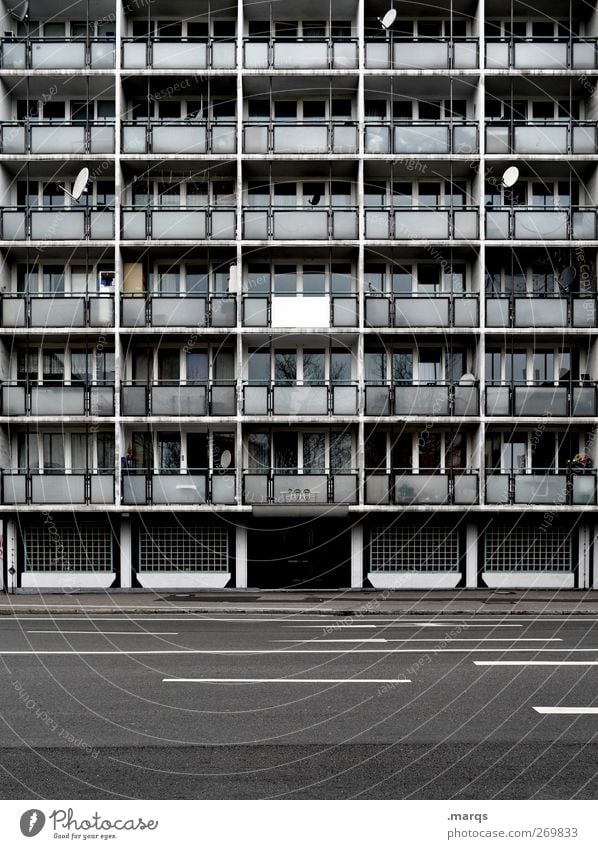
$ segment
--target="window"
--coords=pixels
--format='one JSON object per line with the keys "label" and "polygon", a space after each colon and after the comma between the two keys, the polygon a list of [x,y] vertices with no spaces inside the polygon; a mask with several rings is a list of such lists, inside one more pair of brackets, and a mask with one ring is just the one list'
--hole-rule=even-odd
{"label": "window", "polygon": [[115,450],[114,435],[109,433],[103,433],[97,432],[97,468],[99,472],[113,472],[115,465]]}
{"label": "window", "polygon": [[248,438],[248,465],[249,471],[260,472],[268,472],[270,469],[270,438],[268,433],[251,433]]}
{"label": "window", "polygon": [[274,104],[274,116],[276,121],[296,121],[297,117],[297,101],[276,101]]}
{"label": "window", "polygon": [[64,472],[65,468],[64,437],[62,433],[45,433],[42,435],[43,455],[43,466],[45,472]]}
{"label": "window", "polygon": [[38,352],[35,350],[19,349],[17,353],[17,381],[37,381],[38,377]]}
{"label": "window", "polygon": [[270,266],[263,264],[249,264],[247,272],[247,292],[250,294],[264,294],[270,292],[271,283]]}
{"label": "window", "polygon": [[352,359],[350,351],[337,351],[333,350],[330,355],[330,379],[331,383],[336,384],[350,383],[351,379],[351,363]]}
{"label": "window", "polygon": [[205,383],[208,379],[208,353],[203,351],[186,352],[186,382],[190,384]]}
{"label": "window", "polygon": [[208,293],[208,276],[207,269],[203,266],[190,265],[186,267],[186,290],[187,294],[199,295],[200,294],[204,295]]}
{"label": "window", "polygon": [[424,349],[419,350],[419,381],[433,384],[442,380],[442,353],[440,349]]}
{"label": "window", "polygon": [[325,355],[324,351],[304,350],[303,355],[303,383],[306,385],[322,385],[325,381]]}
{"label": "window", "polygon": [[248,364],[248,380],[253,383],[269,384],[270,380],[270,354],[268,350],[254,349],[249,349]]}
{"label": "window", "polygon": [[56,350],[44,349],[42,358],[43,366],[43,378],[44,382],[64,382],[64,350]]}
{"label": "window", "polygon": [[158,456],[159,466],[162,473],[176,473],[180,471],[181,439],[179,433],[158,433]]}
{"label": "window", "polygon": [[303,435],[303,470],[307,473],[324,473],[326,465],[325,433],[310,433]]}
{"label": "window", "polygon": [[76,384],[82,384],[87,385],[91,380],[91,355],[87,352],[83,352],[71,351],[71,383]]}
{"label": "window", "polygon": [[274,268],[274,294],[279,295],[296,295],[297,291],[297,273],[296,266],[286,265],[276,265]]}
{"label": "window", "polygon": [[180,355],[178,349],[158,349],[158,379],[160,383],[179,383],[180,375]]}
{"label": "window", "polygon": [[373,352],[366,352],[364,357],[365,377],[366,383],[375,384],[384,383],[386,380],[386,354],[380,350]]}
{"label": "window", "polygon": [[435,473],[441,468],[441,435],[428,431],[423,434],[422,438],[418,440],[419,454],[419,468],[421,472]]}
{"label": "window", "polygon": [[333,473],[350,472],[352,468],[352,441],[350,433],[340,432],[332,432],[330,436],[330,471]]}
{"label": "window", "polygon": [[43,293],[46,294],[62,294],[65,290],[65,285],[64,266],[58,266],[44,265],[42,277]]}
{"label": "window", "polygon": [[292,472],[297,470],[298,466],[298,433],[276,432],[273,436],[274,460],[274,470],[280,472]]}
{"label": "window", "polygon": [[392,379],[394,384],[407,383],[411,383],[413,379],[413,355],[411,351],[394,351],[392,355]]}
{"label": "window", "polygon": [[303,269],[303,293],[306,295],[325,295],[326,283],[325,266],[321,265],[316,266],[306,265]]}
{"label": "window", "polygon": [[402,266],[396,265],[392,267],[392,290],[394,294],[411,294],[412,291],[413,275],[411,266]]}
{"label": "window", "polygon": [[295,183],[277,183],[274,187],[274,201],[276,206],[295,206],[297,203],[297,188]]}
{"label": "window", "polygon": [[38,438],[36,433],[19,433],[17,441],[17,459],[18,469],[22,471],[37,471],[39,468],[38,445]]}
{"label": "window", "polygon": [[387,461],[386,434],[382,432],[373,431],[365,436],[365,466],[367,470],[380,472],[385,474]]}
{"label": "window", "polygon": [[330,273],[331,281],[331,294],[350,294],[352,290],[352,272],[350,264],[340,263],[332,263]]}
{"label": "window", "polygon": [[413,467],[412,454],[412,438],[411,434],[405,433],[401,433],[392,441],[391,452],[392,468],[396,471],[411,471]]}
{"label": "window", "polygon": [[180,273],[179,266],[174,266],[158,265],[158,290],[160,294],[179,294],[181,287]]}
{"label": "window", "polygon": [[99,384],[114,384],[115,378],[115,356],[114,351],[107,350],[97,351],[96,358],[96,379]]}
{"label": "window", "polygon": [[274,362],[274,378],[277,383],[284,385],[296,384],[297,378],[297,355],[295,351],[279,351],[275,351]]}
{"label": "window", "polygon": [[438,292],[440,288],[440,265],[420,264],[417,266],[418,282],[418,293],[434,294]]}

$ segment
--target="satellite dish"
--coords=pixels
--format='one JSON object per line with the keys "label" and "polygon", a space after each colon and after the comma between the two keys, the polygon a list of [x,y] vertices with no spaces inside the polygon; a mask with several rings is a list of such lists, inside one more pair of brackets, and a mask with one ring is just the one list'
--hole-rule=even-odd
{"label": "satellite dish", "polygon": [[308,201],[311,206],[317,206],[319,203],[321,199],[321,195],[319,193],[315,193],[312,198]]}
{"label": "satellite dish", "polygon": [[577,276],[577,269],[572,266],[567,266],[560,274],[558,279],[558,283],[560,290],[567,293]]}
{"label": "satellite dish", "polygon": [[72,196],[75,200],[79,200],[79,199],[84,192],[86,188],[87,184],[89,180],[89,169],[85,167],[80,171],[75,180],[73,187]]}
{"label": "satellite dish", "polygon": [[221,468],[225,469],[229,468],[232,460],[232,455],[229,449],[225,449],[222,453],[220,460],[220,464]]}
{"label": "satellite dish", "polygon": [[22,2],[17,3],[16,6],[8,10],[10,15],[17,20],[21,22],[25,20],[28,16],[29,12],[29,0],[22,0]]}
{"label": "satellite dish", "polygon": [[502,178],[503,187],[510,188],[515,185],[519,178],[519,169],[515,166],[511,166],[504,171]]}
{"label": "satellite dish", "polygon": [[381,25],[384,30],[388,30],[392,26],[396,19],[397,15],[397,10],[393,8],[388,11],[385,14],[382,18],[378,18]]}

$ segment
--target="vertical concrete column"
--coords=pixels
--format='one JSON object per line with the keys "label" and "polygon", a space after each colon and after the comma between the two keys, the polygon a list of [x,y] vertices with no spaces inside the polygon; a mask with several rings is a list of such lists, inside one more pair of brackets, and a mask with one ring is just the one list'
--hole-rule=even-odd
{"label": "vertical concrete column", "polygon": [[478,542],[479,536],[477,523],[469,522],[466,526],[465,561],[466,579],[466,588],[478,588]]}
{"label": "vertical concrete column", "polygon": [[121,588],[132,588],[132,540],[131,521],[129,517],[121,518],[120,533],[120,584]]}
{"label": "vertical concrete column", "polygon": [[587,590],[590,586],[590,580],[591,558],[590,554],[591,550],[590,539],[591,541],[590,528],[585,524],[580,524],[579,528],[578,551],[578,588]]}
{"label": "vertical concrete column", "polygon": [[351,526],[351,588],[362,588],[364,580],[364,528],[361,522],[356,523]]}
{"label": "vertical concrete column", "polygon": [[235,535],[235,586],[238,588],[246,588],[248,579],[247,572],[247,526],[243,523],[236,524]]}
{"label": "vertical concrete column", "polygon": [[6,552],[7,566],[7,591],[14,592],[18,586],[17,563],[17,531],[15,518],[7,518],[4,523],[4,544]]}

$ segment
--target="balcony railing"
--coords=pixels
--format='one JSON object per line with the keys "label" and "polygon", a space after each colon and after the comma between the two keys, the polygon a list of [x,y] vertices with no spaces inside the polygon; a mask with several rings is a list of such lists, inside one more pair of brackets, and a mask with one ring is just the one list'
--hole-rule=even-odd
{"label": "balcony railing", "polygon": [[298,208],[246,207],[243,212],[243,238],[247,239],[264,240],[268,239],[281,240],[339,240],[348,239],[353,240],[358,237],[358,213],[355,207],[312,209],[302,207]]}
{"label": "balcony railing", "polygon": [[138,469],[133,472],[127,472],[122,474],[122,503],[126,505],[153,505],[214,504],[231,505],[236,503],[236,487],[234,470],[229,470],[225,473],[211,473],[206,470],[183,473],[168,469],[157,473],[153,470]]}
{"label": "balcony railing", "polygon": [[473,206],[453,207],[402,207],[398,208],[384,207],[375,208],[369,207],[365,209],[365,238],[373,240],[395,239],[400,240],[422,239],[431,240],[470,240],[479,238],[478,208]]}
{"label": "balcony railing", "polygon": [[124,69],[153,69],[162,70],[191,69],[208,69],[227,70],[236,68],[236,40],[224,41],[213,39],[196,40],[191,38],[174,40],[159,38],[140,39],[136,38],[123,38],[122,43],[122,64]]}
{"label": "balcony railing", "polygon": [[596,296],[577,297],[573,296],[564,297],[559,295],[537,297],[531,296],[517,296],[513,295],[492,297],[487,295],[486,300],[486,327],[565,327],[592,328],[597,326],[597,303]]}
{"label": "balcony railing", "polygon": [[243,415],[260,416],[282,415],[287,416],[355,416],[358,412],[358,388],[356,384],[334,385],[328,383],[320,385],[248,384],[243,387]]}
{"label": "balcony railing", "polygon": [[243,476],[243,504],[270,504],[292,506],[339,504],[355,504],[359,502],[358,489],[358,476],[356,472],[346,471],[331,473],[315,471],[311,472],[291,470],[285,470],[278,473],[253,471],[246,471]]}
{"label": "balcony railing", "polygon": [[472,505],[478,502],[478,471],[430,472],[415,473],[411,470],[396,470],[392,474],[379,474],[366,469],[365,492],[365,503],[369,505],[398,505],[402,506],[421,505]]}
{"label": "balcony railing", "polygon": [[122,213],[122,240],[180,240],[213,239],[234,240],[236,235],[236,212],[233,208],[194,207],[196,206],[176,207],[170,207],[146,208],[124,207]]}
{"label": "balcony railing", "polygon": [[193,155],[210,153],[215,154],[236,154],[236,126],[232,123],[209,123],[205,121],[174,121],[156,120],[144,123],[138,122],[125,122],[122,126],[122,152],[126,154],[180,154]]}
{"label": "balcony railing", "polygon": [[115,68],[115,39],[98,38],[94,39],[75,39],[3,38],[2,43],[2,68],[9,70],[37,70],[90,69],[94,70],[111,69]]}
{"label": "balcony railing", "polygon": [[595,417],[598,411],[597,404],[596,384],[589,381],[581,385],[570,384],[562,385],[548,385],[544,384],[526,385],[503,385],[487,384],[485,392],[486,398],[486,416],[525,416],[536,417],[555,416],[578,417]]}
{"label": "balcony railing", "polygon": [[141,385],[129,382],[121,387],[121,415],[126,416],[144,417],[149,416],[191,416],[195,417],[206,416],[234,416],[236,412],[236,385],[228,383],[207,383],[200,384]]}
{"label": "balcony railing", "polygon": [[231,296],[161,295],[153,294],[124,294],[121,299],[121,325],[128,328],[145,327],[234,327],[236,323],[236,298]]}
{"label": "balcony railing", "polygon": [[95,154],[114,153],[114,145],[115,129],[114,124],[102,122],[79,123],[71,122],[62,122],[58,125],[21,121],[1,124],[1,150],[3,154]]}
{"label": "balcony railing", "polygon": [[330,295],[295,297],[297,296],[249,295],[243,297],[243,326],[249,327],[355,327],[359,324],[358,313],[358,300],[356,296],[346,295]]}
{"label": "balcony railing", "polygon": [[250,69],[276,69],[343,70],[356,69],[358,65],[358,39],[343,39],[307,38],[303,40],[279,38],[268,40],[244,39],[244,67]]}
{"label": "balcony railing", "polygon": [[297,122],[280,124],[272,123],[248,123],[244,128],[244,153],[251,154],[355,154],[358,149],[358,132],[356,123],[349,121],[345,122]]}
{"label": "balcony railing", "polygon": [[594,154],[598,151],[597,123],[593,121],[556,122],[545,121],[521,122],[514,123],[493,121],[486,124],[486,153],[493,154]]}
{"label": "balcony railing", "polygon": [[110,327],[114,326],[114,298],[110,295],[95,296],[91,295],[59,295],[3,294],[0,301],[1,309],[1,322],[4,327],[14,328],[21,327],[36,327],[41,328]]}
{"label": "balcony railing", "polygon": [[440,383],[432,384],[414,381],[408,384],[398,384],[392,385],[382,384],[376,385],[368,384],[365,388],[365,416],[479,416],[479,390],[477,385],[459,385],[448,383]]}
{"label": "balcony railing", "polygon": [[365,153],[370,154],[459,154],[478,153],[477,124],[461,122],[460,123],[442,122],[429,123],[423,122],[408,122],[403,123],[386,121],[378,123],[368,122],[365,127]]}
{"label": "balcony railing", "polygon": [[365,64],[367,69],[399,69],[403,70],[416,69],[476,69],[478,65],[478,40],[474,38],[451,39],[447,38],[426,39],[398,38],[393,36],[387,39],[366,40],[365,49]]}
{"label": "balcony railing", "polygon": [[113,473],[99,472],[84,472],[80,470],[59,471],[55,470],[42,474],[36,471],[27,471],[17,469],[2,471],[2,503],[22,505],[28,504],[101,505],[115,504],[115,477]]}
{"label": "balcony railing", "polygon": [[574,473],[569,470],[558,473],[551,469],[516,473],[499,473],[493,470],[488,470],[486,476],[486,493],[485,500],[487,504],[519,504],[588,505],[597,505],[596,470],[585,470],[581,473]]}
{"label": "balcony railing", "polygon": [[547,39],[523,39],[493,38],[486,39],[486,69],[548,69],[552,70],[569,69],[594,69],[598,67],[596,45],[598,41],[594,38],[564,38]]}
{"label": "balcony railing", "polygon": [[1,414],[5,416],[114,416],[114,385],[98,384],[80,385],[64,385],[60,383],[38,385],[25,381],[16,381],[12,382],[4,382],[1,387]]}
{"label": "balcony railing", "polygon": [[501,207],[486,211],[486,238],[490,240],[500,239],[543,240],[572,240],[596,239],[596,211],[594,207],[551,207],[524,206],[513,208]]}
{"label": "balcony railing", "polygon": [[114,210],[102,207],[78,208],[73,207],[45,208],[36,209],[24,207],[1,207],[0,211],[1,219],[1,239],[8,241],[41,240],[48,241],[112,240],[114,236]]}
{"label": "balcony railing", "polygon": [[365,325],[371,327],[436,327],[445,328],[454,327],[473,328],[479,325],[479,300],[477,295],[453,294],[446,293],[432,296],[421,294],[416,297],[405,295],[365,295]]}

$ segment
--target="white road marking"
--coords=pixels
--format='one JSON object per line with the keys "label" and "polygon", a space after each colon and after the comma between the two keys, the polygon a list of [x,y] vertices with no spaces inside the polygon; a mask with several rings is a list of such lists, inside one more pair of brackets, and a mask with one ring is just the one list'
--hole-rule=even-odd
{"label": "white road marking", "polygon": [[63,631],[54,629],[52,630],[33,630],[29,629],[26,633],[51,634],[89,634],[98,636],[119,635],[151,636],[178,635],[179,632],[161,632],[133,631],[111,631],[89,630],[69,630]]}
{"label": "white road marking", "polygon": [[[302,641],[312,643],[355,643],[359,644],[366,643],[393,643],[424,642],[428,643],[434,640],[440,639],[443,643],[454,642],[472,642],[476,643],[489,642],[506,642],[510,643],[521,642],[562,642],[562,638],[510,638],[506,637],[502,638],[488,638],[484,637],[474,638],[457,638],[443,637],[390,639],[386,638],[371,638],[366,637],[357,639],[342,639],[338,638],[318,639],[319,638]],[[299,638],[292,640],[272,640],[269,642],[280,643],[297,643]]]}
{"label": "white road marking", "polygon": [[474,661],[474,665],[481,666],[501,666],[510,667],[533,666],[598,666],[598,661]]}
{"label": "white road marking", "polygon": [[162,681],[172,683],[254,683],[261,684],[266,683],[270,684],[274,683],[325,684],[331,683],[340,684],[402,684],[411,683],[411,679],[306,679],[302,678],[298,679],[288,678],[248,678],[163,678]]}
{"label": "white road marking", "polygon": [[[196,655],[250,655],[319,654],[340,654],[344,655],[373,653],[389,655],[394,654],[413,654],[422,652],[421,648],[396,648],[308,649],[185,649],[151,650],[128,649],[118,650],[39,650],[0,650],[0,656],[22,656],[75,655],[79,656],[96,655],[181,655],[185,654]],[[485,653],[507,653],[544,652],[551,653],[598,652],[598,647],[569,649],[565,648],[501,648],[437,648],[433,647],[426,650],[435,654],[449,653],[458,654]]]}
{"label": "white road marking", "polygon": [[590,715],[594,715],[598,714],[598,707],[533,707],[534,710],[541,714],[554,715],[552,714],[567,715],[582,715],[586,714]]}
{"label": "white road marking", "polygon": [[[402,627],[416,627],[421,628],[425,627],[434,628],[442,628],[456,623],[448,621],[443,623],[391,622],[386,623],[382,622],[377,625],[368,624],[344,625],[329,622],[328,627],[340,630],[345,628],[349,629],[391,627],[395,628]],[[465,626],[469,628],[477,627],[482,628],[496,627],[511,628],[521,628],[521,624],[504,624],[488,622],[487,624],[474,624]],[[301,625],[287,624],[286,627],[293,628],[317,628],[322,626],[314,625]]]}

